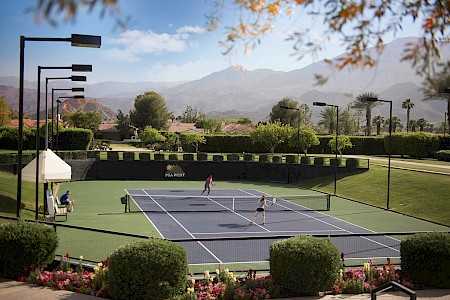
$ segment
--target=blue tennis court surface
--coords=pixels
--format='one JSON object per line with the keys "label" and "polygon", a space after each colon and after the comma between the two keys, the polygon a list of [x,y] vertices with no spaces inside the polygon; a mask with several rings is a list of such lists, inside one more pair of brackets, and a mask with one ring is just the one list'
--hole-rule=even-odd
{"label": "blue tennis court surface", "polygon": [[[145,189],[125,189],[127,193],[138,208],[156,228],[163,238],[171,240],[176,240],[188,250],[190,264],[222,264],[256,262],[264,262],[269,260],[269,248],[272,243],[287,236],[312,235],[368,234],[373,232],[369,230],[328,215],[323,212],[312,210],[295,203],[286,200],[280,195],[273,207],[266,209],[266,223],[262,226],[262,214],[258,215],[255,223],[250,223],[257,205],[257,201],[264,193],[260,191],[251,189],[227,190],[214,190],[209,197],[200,197],[199,190],[167,190]],[[332,236],[331,240],[345,255],[346,259],[399,258],[400,241],[391,237],[383,236]],[[266,194],[269,203],[275,196]],[[245,208],[236,210],[244,202]],[[323,198],[317,199],[322,202]]]}

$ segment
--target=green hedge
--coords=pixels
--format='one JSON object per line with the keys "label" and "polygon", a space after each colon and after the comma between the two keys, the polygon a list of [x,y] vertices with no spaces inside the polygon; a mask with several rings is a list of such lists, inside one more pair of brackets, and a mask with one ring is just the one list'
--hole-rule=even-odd
{"label": "green hedge", "polygon": [[0,153],[0,163],[3,164],[11,164],[16,163],[16,154],[12,153]]}
{"label": "green hedge", "polygon": [[165,154],[163,153],[154,153],[154,160],[156,160],[160,161],[165,160]]}
{"label": "green hedge", "polygon": [[110,257],[108,276],[109,288],[109,295],[114,299],[171,299],[175,296],[185,292],[186,279],[188,272],[188,267],[187,252],[181,245],[161,239],[149,239],[151,240],[140,241],[130,244],[123,245],[113,252]]}
{"label": "green hedge", "polygon": [[207,153],[199,153],[201,152],[197,153],[197,161],[207,161],[208,157]]}
{"label": "green hedge", "polygon": [[213,155],[213,161],[220,162],[224,161],[224,159],[223,155]]}
{"label": "green hedge", "polygon": [[297,155],[286,155],[286,163],[298,163]]}
{"label": "green hedge", "polygon": [[58,237],[52,227],[35,223],[21,221],[2,224],[0,226],[0,277],[4,277],[17,280],[18,276],[25,276],[29,275],[29,270],[30,266],[42,268],[53,261],[56,249],[58,245]]}
{"label": "green hedge", "polygon": [[194,155],[192,154],[183,154],[183,160],[189,161],[193,161],[194,159]]}
{"label": "green hedge", "polygon": [[450,161],[450,150],[440,150],[436,152],[434,157],[439,160],[444,161]]}
{"label": "green hedge", "polygon": [[323,157],[314,157],[314,165],[317,166],[323,166],[325,163],[325,158]]}
{"label": "green hedge", "polygon": [[151,158],[150,153],[144,153],[140,152],[139,155],[139,160],[145,161],[149,161]]}
{"label": "green hedge", "polygon": [[176,154],[171,153],[173,154],[169,154],[169,160],[178,160],[178,155]]}
{"label": "green hedge", "polygon": [[[18,144],[18,128],[8,127],[0,127],[0,149],[11,150],[17,150]],[[35,128],[32,129],[28,128],[23,128],[23,150],[32,150],[36,148],[36,144],[35,142],[36,138],[35,133]],[[40,144],[43,145],[43,143]]]}
{"label": "green hedge", "polygon": [[259,154],[259,162],[270,162],[270,159],[269,155],[265,154],[261,154],[260,156]]}
{"label": "green hedge", "polygon": [[360,160],[355,158],[347,158],[346,161],[346,167],[354,168],[358,168],[360,165]]}
{"label": "green hedge", "polygon": [[135,159],[135,153],[133,152],[123,152],[123,160],[126,161],[134,161]]}
{"label": "green hedge", "polygon": [[107,160],[119,160],[119,153],[115,151],[107,151]]}
{"label": "green hedge", "polygon": [[417,285],[424,285],[433,288],[450,288],[450,234],[442,232],[427,233],[417,234],[401,241],[400,250],[402,269],[409,274],[413,283]]}
{"label": "green hedge", "polygon": [[333,166],[334,167],[337,160],[337,167],[338,165],[338,167],[342,165],[342,159],[338,157],[336,161],[336,159],[334,158],[330,158],[330,166]]}
{"label": "green hedge", "polygon": [[311,157],[305,156],[301,156],[300,161],[301,159],[301,164],[304,165],[310,165],[311,163]]}
{"label": "green hedge", "polygon": [[239,161],[240,159],[240,155],[238,154],[227,154],[227,161]]}
{"label": "green hedge", "polygon": [[253,154],[249,154],[247,153],[243,155],[243,160],[246,161],[254,161],[255,157],[255,155]]}
{"label": "green hedge", "polygon": [[282,157],[280,156],[274,155],[272,158],[272,162],[277,163],[281,163],[282,161]]}
{"label": "green hedge", "polygon": [[87,151],[83,150],[79,150],[77,151],[72,151],[72,158],[74,159],[78,159],[82,160],[87,159]]}
{"label": "green hedge", "polygon": [[385,136],[384,140],[387,151],[390,149],[392,155],[408,155],[415,158],[433,157],[435,152],[439,150],[440,142],[439,138],[437,135],[420,132],[418,133],[398,133],[392,134],[392,145],[390,148],[389,136]]}
{"label": "green hedge", "polygon": [[61,150],[87,150],[90,148],[90,144],[93,138],[92,131],[88,129],[74,128],[70,128],[66,129],[59,130],[58,149]]}
{"label": "green hedge", "polygon": [[87,158],[94,158],[98,160],[99,158],[100,160],[100,151],[90,150],[92,151],[87,151]]}
{"label": "green hedge", "polygon": [[72,151],[58,151],[57,155],[62,159],[65,160],[69,160],[73,158],[73,154]]}
{"label": "green hedge", "polygon": [[298,236],[287,239],[274,242],[270,247],[270,272],[273,278],[274,282],[280,282],[282,291],[287,294],[312,295],[316,295],[320,292],[329,291],[337,278],[340,266],[340,250],[327,239],[323,239],[307,236]]}

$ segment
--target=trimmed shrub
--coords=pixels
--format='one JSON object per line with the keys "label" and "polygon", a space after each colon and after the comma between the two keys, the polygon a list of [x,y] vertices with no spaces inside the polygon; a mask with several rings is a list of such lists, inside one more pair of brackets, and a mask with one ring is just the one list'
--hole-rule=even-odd
{"label": "trimmed shrub", "polygon": [[145,161],[149,161],[151,157],[150,158],[150,153],[139,153],[139,160]]}
{"label": "trimmed shrub", "polygon": [[22,164],[27,164],[32,161],[35,156],[35,153],[23,153],[22,158]]}
{"label": "trimmed shrub", "polygon": [[239,161],[240,159],[240,155],[238,154],[233,153],[235,154],[227,154],[227,160],[230,161]]}
{"label": "trimmed shrub", "polygon": [[270,246],[270,272],[273,278],[274,282],[280,282],[282,291],[290,294],[307,295],[316,295],[320,292],[329,291],[334,283],[338,275],[340,266],[340,253],[337,247],[330,242],[330,240],[307,236],[299,236],[275,242]]}
{"label": "trimmed shrub", "polygon": [[58,150],[88,150],[93,137],[92,131],[90,129],[74,128],[65,128],[59,131],[58,146]]}
{"label": "trimmed shrub", "polygon": [[259,162],[270,162],[270,159],[269,155],[265,154],[261,154],[260,156],[259,154]]}
{"label": "trimmed shrub", "polygon": [[286,155],[286,163],[298,163],[297,156],[295,155]]}
{"label": "trimmed shrub", "polygon": [[119,153],[114,151],[108,151],[107,154],[107,160],[119,160]]}
{"label": "trimmed shrub", "polygon": [[[330,166],[333,166],[334,168],[336,161],[336,159],[335,158],[331,158],[330,161]],[[338,167],[342,165],[342,160],[343,159],[339,158],[337,160],[337,165]]]}
{"label": "trimmed shrub", "polygon": [[183,154],[183,160],[193,161],[194,159],[194,155],[192,154]]}
{"label": "trimmed shrub", "polygon": [[280,156],[276,156],[276,155],[272,157],[272,162],[277,163],[283,162],[282,161],[282,157]]}
{"label": "trimmed shrub", "polygon": [[412,282],[417,285],[424,285],[433,288],[450,288],[450,234],[443,232],[420,233],[410,237],[400,242],[400,250],[402,269],[409,274]]}
{"label": "trimmed shrub", "polygon": [[160,161],[165,160],[165,154],[163,153],[155,153],[154,156],[154,160],[156,160]]}
{"label": "trimmed shrub", "polygon": [[439,150],[440,142],[438,135],[420,132],[418,133],[398,133],[392,134],[392,148],[389,147],[389,136],[385,136],[384,140],[386,149],[387,151],[391,150],[391,154],[396,155],[408,155],[415,158],[432,157],[437,150]]}
{"label": "trimmed shrub", "polygon": [[87,151],[86,151],[80,150],[82,151],[73,151],[72,154],[72,159],[78,159],[82,160],[83,159],[87,159]]}
{"label": "trimmed shrub", "polygon": [[134,161],[135,159],[135,153],[133,152],[123,152],[123,160],[126,161]]}
{"label": "trimmed shrub", "polygon": [[65,160],[72,159],[73,155],[72,151],[58,151],[57,155],[62,159]]}
{"label": "trimmed shrub", "polygon": [[94,158],[98,160],[100,159],[100,151],[87,151],[87,158]]}
{"label": "trimmed shrub", "polygon": [[353,168],[358,168],[360,164],[360,160],[355,158],[347,158],[346,161],[346,167]]}
{"label": "trimmed shrub", "polygon": [[184,292],[188,269],[187,252],[182,246],[172,242],[156,238],[124,245],[120,247],[111,254],[110,258],[108,275],[109,287],[109,295],[114,299],[171,299],[175,296]]}
{"label": "trimmed shrub", "polygon": [[323,157],[314,157],[314,165],[317,166],[323,166],[325,163],[325,158]]}
{"label": "trimmed shrub", "polygon": [[434,156],[437,159],[443,161],[450,161],[450,150],[440,150],[436,152]]}
{"label": "trimmed shrub", "polygon": [[301,161],[301,165],[310,165],[311,163],[311,157],[305,156],[301,156],[300,161]]}
{"label": "trimmed shrub", "polygon": [[171,153],[173,154],[169,154],[169,160],[178,160],[178,155],[176,154]]}
{"label": "trimmed shrub", "polygon": [[29,275],[29,268],[32,267],[39,269],[44,267],[53,261],[56,249],[58,245],[58,239],[55,231],[49,226],[23,221],[1,224],[0,229],[0,277],[4,277],[16,280],[20,276],[25,276]]}
{"label": "trimmed shrub", "polygon": [[246,161],[254,161],[255,157],[255,155],[253,154],[249,154],[247,153],[243,155],[243,160]]}
{"label": "trimmed shrub", "polygon": [[10,164],[11,163],[15,163],[16,161],[16,155],[13,153],[0,153],[0,163]]}
{"label": "trimmed shrub", "polygon": [[220,162],[222,162],[224,159],[223,155],[213,155],[213,161]]}
{"label": "trimmed shrub", "polygon": [[197,153],[197,161],[207,161],[208,157],[207,153],[199,153],[201,152]]}

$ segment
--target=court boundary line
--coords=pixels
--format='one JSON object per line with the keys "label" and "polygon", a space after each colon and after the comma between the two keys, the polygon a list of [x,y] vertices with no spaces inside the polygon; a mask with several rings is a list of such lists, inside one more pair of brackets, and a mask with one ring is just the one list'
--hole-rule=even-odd
{"label": "court boundary line", "polygon": [[240,214],[235,211],[234,211],[219,203],[211,199],[209,200],[225,208],[231,212],[246,220],[250,222],[250,224],[255,225],[256,225],[261,228],[267,231],[267,232],[271,232],[270,230],[256,223],[252,222],[253,221],[249,219]]}
{"label": "court boundary line", "polygon": [[[182,228],[193,238],[195,238],[195,236],[190,233],[179,221],[163,208],[163,207],[144,191],[154,202],[156,204],[162,209]],[[197,243],[201,246],[216,259],[219,263],[224,263],[213,253],[204,245],[199,241]]]}
{"label": "court boundary line", "polygon": [[[144,213],[144,212],[138,203],[134,200],[132,196],[130,196],[133,201],[135,204],[139,209],[144,214],[147,219],[160,235],[164,240],[165,238],[163,234],[162,234],[152,221],[147,214]],[[125,190],[126,192],[126,189]]]}
{"label": "court boundary line", "polygon": [[[307,215],[301,212],[292,210],[294,213],[298,213],[309,217],[313,219],[324,223],[332,226],[336,228],[338,228],[351,234],[357,234],[357,233],[338,227],[340,226],[330,224],[330,223],[324,221],[314,217],[310,216]],[[372,242],[390,249],[396,251],[396,252],[400,252],[400,250],[398,250],[389,246],[376,241],[370,239],[366,237],[362,237],[362,238]],[[347,223],[348,224],[355,225],[351,223],[332,216],[327,215],[321,212],[316,211],[319,213],[323,215],[343,221]],[[360,226],[356,226],[362,228],[371,232],[375,233],[374,231],[364,228]],[[255,191],[260,192],[262,193],[263,192],[255,189]],[[399,240],[392,238],[394,240],[399,241]],[[385,237],[389,238],[391,237],[386,236]]]}
{"label": "court boundary line", "polygon": [[[298,230],[300,231],[270,231],[270,233],[309,233],[313,234],[318,233],[323,233],[325,234],[331,231],[338,232],[343,231],[341,230],[322,230],[308,231],[304,231]],[[256,234],[265,233],[263,232],[219,232],[209,233],[201,232],[193,233],[193,234],[198,235],[209,235],[207,234],[214,235],[225,234],[229,233],[238,234]]]}

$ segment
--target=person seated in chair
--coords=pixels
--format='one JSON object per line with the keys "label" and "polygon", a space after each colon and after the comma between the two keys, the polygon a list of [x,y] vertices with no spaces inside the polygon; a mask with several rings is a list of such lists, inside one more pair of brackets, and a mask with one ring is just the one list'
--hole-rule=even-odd
{"label": "person seated in chair", "polygon": [[73,199],[71,200],[69,199],[70,191],[68,191],[63,195],[62,195],[60,199],[60,203],[67,206],[68,211],[71,212],[72,210],[72,206],[74,201]]}

